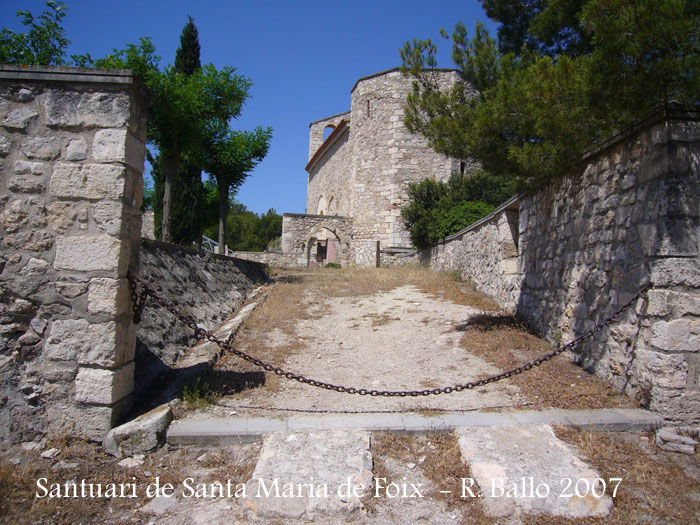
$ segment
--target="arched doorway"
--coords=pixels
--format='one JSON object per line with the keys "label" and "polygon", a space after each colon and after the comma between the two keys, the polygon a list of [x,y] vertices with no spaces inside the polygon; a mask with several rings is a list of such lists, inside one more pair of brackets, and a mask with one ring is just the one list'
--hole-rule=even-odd
{"label": "arched doorway", "polygon": [[307,266],[312,267],[323,267],[330,263],[339,263],[341,259],[341,242],[338,236],[332,231],[324,227],[313,230],[307,244]]}

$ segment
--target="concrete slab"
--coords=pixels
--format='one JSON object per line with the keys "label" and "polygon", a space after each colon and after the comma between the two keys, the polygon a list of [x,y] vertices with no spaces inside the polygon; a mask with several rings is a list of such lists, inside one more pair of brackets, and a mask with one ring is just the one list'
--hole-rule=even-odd
{"label": "concrete slab", "polygon": [[473,478],[481,489],[480,498],[489,516],[501,518],[523,514],[545,514],[570,518],[602,517],[609,514],[614,506],[612,500],[605,492],[605,486],[610,480],[600,480],[600,475],[582,460],[574,448],[558,439],[549,425],[522,425],[461,428],[456,430],[463,461],[469,465]]}
{"label": "concrete slab", "polygon": [[173,421],[168,431],[167,441],[172,444],[200,446],[257,440],[270,433],[290,430],[299,431],[324,430],[353,430],[409,432],[425,432],[447,430],[458,428],[547,424],[579,427],[592,430],[653,430],[663,425],[663,419],[649,411],[636,409],[568,410],[553,409],[541,411],[473,412],[465,413],[443,413],[436,415],[428,415],[404,412],[389,413],[343,414],[322,414],[294,415],[282,418],[251,417],[241,416],[227,418],[185,419]]}
{"label": "concrete slab", "polygon": [[260,517],[271,518],[314,520],[319,514],[333,516],[352,514],[362,508],[360,500],[361,492],[349,491],[349,487],[363,487],[362,492],[369,491],[372,481],[372,459],[370,449],[370,436],[367,431],[345,431],[280,432],[267,436],[263,443],[256,469],[246,485],[246,506]]}

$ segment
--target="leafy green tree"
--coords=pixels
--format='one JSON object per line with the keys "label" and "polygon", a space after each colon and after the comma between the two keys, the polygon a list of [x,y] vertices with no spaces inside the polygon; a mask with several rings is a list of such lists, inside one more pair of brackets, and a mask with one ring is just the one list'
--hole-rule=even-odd
{"label": "leafy green tree", "polygon": [[65,36],[65,32],[62,26],[62,21],[68,11],[65,3],[50,0],[45,3],[48,9],[36,18],[27,10],[18,10],[17,15],[27,29],[27,33],[17,33],[5,28],[0,31],[0,63],[32,65],[65,65],[65,51],[70,42]]}
{"label": "leafy green tree", "polygon": [[543,0],[532,3],[532,12],[522,13],[523,2],[497,1],[484,2],[487,12],[507,25],[499,49],[483,28],[477,27],[474,38],[468,39],[464,27],[459,23],[452,36],[453,56],[463,82],[446,89],[430,81],[436,50],[432,42],[416,40],[405,45],[401,52],[404,68],[416,81],[405,108],[405,122],[409,130],[425,135],[435,150],[457,158],[473,157],[489,172],[516,177],[522,189],[535,187],[564,172],[588,149],[597,145],[617,131],[643,117],[652,109],[672,101],[695,105],[698,101],[700,4],[691,0]]}
{"label": "leafy green tree", "polygon": [[200,165],[205,161],[203,151],[212,135],[212,129],[227,129],[229,120],[239,115],[251,84],[250,80],[235,73],[235,68],[228,67],[218,70],[210,63],[188,75],[178,72],[173,65],[161,71],[158,65],[160,58],[155,56],[155,49],[149,38],[142,38],[138,46],[131,44],[121,51],[116,50],[105,58],[93,62],[96,67],[121,68],[130,68],[142,77],[152,94],[152,105],[149,114],[148,140],[158,148],[162,170],[162,203],[161,240],[172,242],[172,225],[173,187],[180,162],[185,157]]}
{"label": "leafy green tree", "polygon": [[598,0],[587,2],[582,11],[583,24],[592,36],[593,47],[588,68],[590,97],[590,106],[596,118],[608,120],[610,129],[620,129],[629,125],[657,107],[674,102],[686,105],[696,105],[700,100],[700,3],[696,0]]}
{"label": "leafy green tree", "polygon": [[[229,199],[229,209],[226,221],[226,231],[225,244],[231,249],[238,251],[264,251],[276,239],[280,238],[282,231],[282,217],[272,209],[268,210],[264,215],[259,215],[249,210],[242,204],[234,199]],[[214,238],[217,234],[218,226],[218,222],[206,228],[205,235]]]}
{"label": "leafy green tree", "polygon": [[533,51],[539,54],[554,56],[564,53],[571,55],[583,54],[590,51],[590,37],[583,25],[580,16],[585,0],[480,0],[488,17],[501,23],[498,30],[499,48],[503,54],[510,53],[519,54],[525,50]]}
{"label": "leafy green tree", "polygon": [[410,201],[402,210],[402,216],[415,247],[424,248],[462,229],[492,212],[494,208],[512,196],[515,190],[515,183],[510,177],[494,176],[480,169],[470,174],[454,173],[446,184],[432,179],[426,179],[420,182],[409,184],[408,191]]}
{"label": "leafy green tree", "polygon": [[223,254],[226,235],[229,195],[237,190],[253,169],[267,155],[272,135],[272,128],[257,127],[254,131],[237,131],[229,130],[225,127],[221,127],[218,131],[210,136],[210,140],[203,149],[205,157],[204,164],[205,170],[217,184],[219,195],[219,230],[218,234],[219,252]]}

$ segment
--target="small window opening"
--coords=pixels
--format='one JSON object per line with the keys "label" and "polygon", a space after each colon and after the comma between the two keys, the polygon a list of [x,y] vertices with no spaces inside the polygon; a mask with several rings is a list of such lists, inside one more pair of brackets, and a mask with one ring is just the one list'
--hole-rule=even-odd
{"label": "small window opening", "polygon": [[460,161],[459,171],[463,176],[466,172],[466,162],[464,161]]}
{"label": "small window opening", "polygon": [[325,141],[332,133],[335,129],[335,127],[331,125],[324,127],[323,137],[323,141]]}
{"label": "small window opening", "polygon": [[371,116],[370,107],[370,101],[368,98],[366,102],[367,108],[367,117],[369,118]]}

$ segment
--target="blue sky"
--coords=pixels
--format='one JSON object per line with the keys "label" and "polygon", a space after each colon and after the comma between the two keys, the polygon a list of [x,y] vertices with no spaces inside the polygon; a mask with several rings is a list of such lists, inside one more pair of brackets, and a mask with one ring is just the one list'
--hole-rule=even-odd
{"label": "blue sky", "polygon": [[[439,44],[439,66],[450,67],[450,45],[439,36],[440,27],[450,30],[459,19],[471,30],[478,19],[484,22],[494,35],[496,26],[488,20],[478,1],[434,0],[430,1],[396,0],[313,1],[299,0],[219,1],[67,0],[69,11],[63,23],[71,44],[68,54],[89,52],[96,59],[143,36],[151,36],[163,66],[173,63],[181,32],[189,13],[194,19],[199,31],[202,61],[219,67],[232,66],[253,81],[251,95],[240,118],[232,124],[239,129],[252,129],[258,125],[274,127],[274,134],[269,154],[242,186],[236,198],[258,214],[273,208],[279,213],[305,211],[307,177],[304,168],[308,159],[308,123],[350,109],[350,90],[358,78],[401,65],[398,48],[411,38],[431,38]],[[0,5],[0,25],[19,32],[24,30],[14,13],[19,9],[26,9],[37,15],[45,9],[44,0],[1,0]]]}

